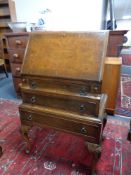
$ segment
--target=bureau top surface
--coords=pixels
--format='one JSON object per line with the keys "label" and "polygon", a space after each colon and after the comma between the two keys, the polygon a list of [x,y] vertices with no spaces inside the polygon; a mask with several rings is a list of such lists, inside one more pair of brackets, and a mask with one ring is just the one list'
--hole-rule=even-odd
{"label": "bureau top surface", "polygon": [[98,32],[47,32],[31,33],[27,48],[21,73],[24,75],[41,76],[56,78],[56,77],[60,78],[89,80],[100,81],[102,80],[103,70],[108,40],[108,31],[100,31]]}

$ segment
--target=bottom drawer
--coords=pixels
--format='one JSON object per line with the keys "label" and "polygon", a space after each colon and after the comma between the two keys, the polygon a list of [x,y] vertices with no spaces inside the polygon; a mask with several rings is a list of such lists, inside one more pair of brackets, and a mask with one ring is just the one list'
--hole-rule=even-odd
{"label": "bottom drawer", "polygon": [[56,109],[60,109],[65,111],[69,111],[75,113],[86,116],[91,115],[97,118],[99,114],[99,108],[100,110],[99,104],[102,103],[100,97],[98,98],[100,99],[93,99],[90,97],[82,97],[72,96],[64,94],[43,92],[44,93],[39,95],[39,92],[36,91],[35,93],[29,92],[31,91],[25,92],[24,91],[23,93],[24,89],[22,89],[22,98],[24,103],[26,103],[36,105],[36,104],[41,106],[54,108]]}
{"label": "bottom drawer", "polygon": [[99,144],[101,140],[102,130],[102,123],[99,121],[97,122],[92,119],[92,121],[90,120],[91,121],[84,119],[82,121],[81,117],[80,120],[77,116],[77,120],[75,117],[69,117],[69,114],[68,117],[58,115],[51,113],[42,112],[37,110],[38,111],[33,110],[33,107],[30,108],[30,110],[24,108],[24,109],[20,107],[20,113],[21,123],[24,125],[39,125],[43,127],[46,126],[71,133],[85,136],[87,141],[94,143]]}

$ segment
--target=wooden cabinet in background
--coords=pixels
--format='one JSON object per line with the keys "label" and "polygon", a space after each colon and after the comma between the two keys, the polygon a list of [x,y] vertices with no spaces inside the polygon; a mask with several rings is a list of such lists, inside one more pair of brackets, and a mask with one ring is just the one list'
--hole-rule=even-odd
{"label": "wooden cabinet in background", "polygon": [[[129,31],[127,30],[113,30],[115,31],[110,31],[109,34],[108,44],[107,51],[107,57],[105,61],[104,73],[102,89],[103,92],[107,93],[108,97],[106,109],[108,114],[112,114],[112,116],[115,112],[117,96],[120,82],[120,78],[121,68],[122,62],[120,57],[120,53],[124,43],[127,41],[127,37],[124,35]],[[111,58],[108,58],[109,57]]]}
{"label": "wooden cabinet in background", "polygon": [[9,56],[7,46],[6,39],[2,34],[0,38],[1,42],[1,46],[0,48],[1,52],[0,56],[1,54],[1,56],[5,61],[6,67],[9,72],[10,72],[10,67],[9,60]]}
{"label": "wooden cabinet in background", "polygon": [[129,31],[127,30],[113,30],[115,31],[110,31],[109,33],[109,37],[107,51],[107,56],[110,57],[118,57],[120,54],[121,48],[122,50],[123,42],[124,44],[127,40],[126,36],[123,36]]}
{"label": "wooden cabinet in background", "polygon": [[0,39],[2,43],[2,44],[0,48],[0,53],[1,51],[0,56],[4,59],[5,59],[6,66],[8,71],[10,71],[9,57],[6,44],[6,40],[4,36],[4,33],[7,32],[12,32],[8,25],[8,22],[12,22],[17,21],[16,14],[15,5],[15,1],[13,0],[0,0]]}
{"label": "wooden cabinet in background", "polygon": [[2,33],[6,32],[10,32],[11,31],[9,27],[8,26],[8,22],[12,21],[16,21],[16,17],[15,2],[12,0],[0,0],[0,32]]}
{"label": "wooden cabinet in background", "polygon": [[119,87],[120,83],[120,78],[121,68],[122,62],[121,57],[107,57],[105,61],[104,72],[103,77],[102,88],[102,92],[107,94],[108,96],[108,98],[106,108],[108,114],[114,114],[116,105],[116,103],[118,92]]}
{"label": "wooden cabinet in background", "polygon": [[7,48],[9,60],[12,74],[13,79],[14,87],[18,96],[20,96],[20,86],[22,82],[22,79],[20,73],[23,60],[26,47],[28,39],[28,33],[8,33],[4,35],[6,39]]}

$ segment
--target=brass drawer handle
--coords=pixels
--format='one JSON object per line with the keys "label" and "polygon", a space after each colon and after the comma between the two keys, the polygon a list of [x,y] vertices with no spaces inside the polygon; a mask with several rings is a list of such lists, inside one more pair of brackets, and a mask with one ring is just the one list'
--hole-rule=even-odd
{"label": "brass drawer handle", "polygon": [[19,72],[20,72],[20,67],[16,67],[16,71]]}
{"label": "brass drawer handle", "polygon": [[23,43],[19,40],[16,40],[16,45],[21,45]]}
{"label": "brass drawer handle", "polygon": [[83,105],[80,105],[80,109],[81,113],[83,110],[84,112],[86,108],[85,105],[81,104]]}
{"label": "brass drawer handle", "polygon": [[31,81],[31,86],[32,88],[36,88],[37,86],[36,82],[34,80],[32,83]]}
{"label": "brass drawer handle", "polygon": [[98,89],[98,87],[96,86],[93,88],[96,92]]}
{"label": "brass drawer handle", "polygon": [[81,133],[83,134],[87,134],[87,129],[84,127],[81,128]]}
{"label": "brass drawer handle", "polygon": [[30,103],[35,103],[36,101],[36,97],[34,96],[32,96],[30,100],[32,102]]}
{"label": "brass drawer handle", "polygon": [[81,95],[87,95],[87,90],[84,86],[82,89],[81,87],[80,94]]}
{"label": "brass drawer handle", "polygon": [[20,56],[16,53],[14,54],[13,55],[14,58],[18,58]]}
{"label": "brass drawer handle", "polygon": [[32,119],[32,115],[30,114],[27,118],[27,120],[31,121]]}

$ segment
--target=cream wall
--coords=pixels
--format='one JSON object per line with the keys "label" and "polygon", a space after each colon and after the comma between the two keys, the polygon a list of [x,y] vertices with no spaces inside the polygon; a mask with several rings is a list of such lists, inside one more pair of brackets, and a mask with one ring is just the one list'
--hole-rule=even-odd
{"label": "cream wall", "polygon": [[[17,19],[18,21],[37,22],[40,17],[44,18],[45,22],[45,26],[46,30],[96,30],[101,29],[102,13],[102,8],[103,0],[52,0],[34,0],[36,1],[30,0],[15,0],[16,7]],[[38,12],[42,11],[47,9],[51,10],[43,15]]]}

